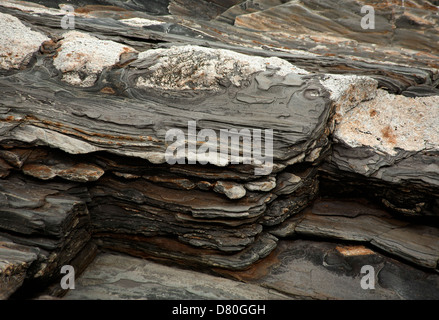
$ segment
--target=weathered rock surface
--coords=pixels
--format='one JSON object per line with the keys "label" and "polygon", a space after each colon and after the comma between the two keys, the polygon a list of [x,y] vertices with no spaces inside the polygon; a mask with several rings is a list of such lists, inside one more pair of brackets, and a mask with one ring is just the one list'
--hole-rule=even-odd
{"label": "weathered rock surface", "polygon": [[[75,30],[61,29],[61,20],[66,13],[55,1],[37,1],[38,5],[20,1],[0,1],[0,22],[6,30],[0,37],[0,234],[2,241],[0,279],[4,279],[0,294],[3,299],[33,288],[50,287],[52,294],[66,293],[50,283],[57,282],[61,265],[71,263],[83,269],[96,253],[96,246],[158,261],[171,261],[193,267],[214,269],[219,273],[241,274],[272,258],[281,237],[311,237],[357,242],[384,253],[369,254],[393,270],[402,270],[398,279],[385,275],[378,298],[413,298],[425,296],[417,289],[411,293],[399,282],[407,279],[407,270],[416,270],[415,289],[425,284],[434,297],[437,292],[438,236],[437,219],[439,214],[438,95],[437,7],[428,1],[410,1],[404,8],[389,1],[375,4],[376,29],[361,29],[361,6],[369,2],[341,1],[336,7],[323,1],[202,1],[196,4],[193,0],[117,2],[113,1],[73,1]],[[258,284],[274,288],[291,296],[319,298],[374,298],[357,289],[358,271],[340,282],[349,289],[344,297],[328,287],[318,288],[315,281],[281,285],[284,277],[292,277],[287,256],[286,273],[274,271]],[[300,266],[305,269],[332,246],[294,241],[282,242],[282,250],[308,248],[311,253]],[[378,199],[386,209],[335,200],[311,203],[320,193]],[[327,271],[317,267],[318,279],[323,279]],[[118,286],[109,286],[101,293],[106,296]],[[413,266],[394,262],[393,257]],[[366,260],[359,259],[353,269]]]}
{"label": "weathered rock surface", "polygon": [[439,228],[427,226],[397,219],[385,211],[370,204],[361,204],[357,198],[352,201],[328,200],[317,200],[313,205],[306,209],[302,213],[287,220],[275,229],[272,233],[278,237],[307,236],[367,243],[386,252],[423,267],[434,269],[439,269]]}
{"label": "weathered rock surface", "polygon": [[48,36],[32,30],[15,17],[4,13],[0,13],[0,26],[3,31],[0,37],[0,52],[2,53],[0,57],[0,70],[18,69],[27,65],[29,62],[32,56],[39,48],[42,42],[49,40]]}
{"label": "weathered rock surface", "polygon": [[[390,94],[382,90],[373,90],[374,85],[370,83],[372,93],[362,97],[347,109],[344,98],[337,97],[338,111],[334,119],[335,125],[333,150],[328,164],[321,168],[333,181],[344,175],[355,184],[354,179],[360,183],[364,178],[376,188],[373,193],[389,208],[405,215],[437,215],[439,211],[437,203],[437,196],[439,192],[438,176],[439,172],[438,152],[439,148],[439,96],[419,97],[408,97]],[[410,189],[413,198],[408,200],[403,189]],[[392,195],[387,193],[384,189],[395,189]],[[351,89],[355,92],[359,89]]]}
{"label": "weathered rock surface", "polygon": [[131,300],[137,299],[160,300],[214,300],[218,299],[251,300],[271,300],[288,299],[285,295],[256,285],[239,282],[189,270],[180,269],[162,265],[149,261],[127,256],[104,253],[99,255],[75,283],[75,290],[70,290],[64,299],[73,300],[80,299]]}
{"label": "weathered rock surface", "polygon": [[0,237],[0,255],[1,259],[0,266],[0,299],[6,299],[17,290],[21,287],[26,277],[28,269],[29,269],[33,262],[37,260],[39,252],[38,249],[17,244],[6,238]]}
{"label": "weathered rock surface", "polygon": [[[439,275],[435,273],[429,273],[399,262],[362,245],[346,245],[346,243],[318,242],[307,240],[281,240],[278,246],[269,257],[245,272],[227,272],[227,275],[251,284],[257,284],[296,299],[308,299],[331,300],[335,299],[364,300],[436,300],[439,296]],[[374,284],[374,289],[363,289],[361,284],[364,277],[371,274],[373,272]],[[373,271],[361,271],[363,266],[370,266]]]}

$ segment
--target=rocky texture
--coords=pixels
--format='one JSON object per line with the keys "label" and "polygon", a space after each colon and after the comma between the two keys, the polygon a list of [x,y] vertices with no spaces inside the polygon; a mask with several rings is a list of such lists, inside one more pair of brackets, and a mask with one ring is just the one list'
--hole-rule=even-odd
{"label": "rocky texture", "polygon": [[29,269],[33,262],[37,260],[39,252],[36,248],[29,247],[17,244],[6,238],[0,237],[0,254],[1,258],[0,269],[0,299],[6,299],[17,290],[21,287],[26,277],[28,269]]}
{"label": "rocky texture", "polygon": [[[123,53],[126,56],[130,55],[135,55],[136,50],[112,41],[100,40],[85,33],[71,31],[63,34],[63,39],[56,44],[59,46],[57,53],[54,57],[53,62],[54,67],[63,73],[62,80],[74,85],[89,87],[93,85],[97,78],[97,74],[102,72],[103,68],[112,66],[120,62]],[[86,76],[81,80],[81,74]]]}
{"label": "rocky texture", "polygon": [[32,56],[39,48],[42,42],[49,40],[48,37],[38,32],[32,30],[23,24],[20,20],[13,16],[1,13],[0,14],[0,26],[3,31],[0,37],[0,52],[2,53],[0,57],[0,69],[10,70],[11,69],[18,69],[27,65]]}
{"label": "rocky texture", "polygon": [[[86,185],[92,199],[88,207],[92,220],[93,232],[102,246],[160,257],[170,255],[188,263],[241,269],[266,256],[276,246],[276,238],[263,232],[261,221],[265,224],[278,223],[303,208],[316,195],[316,170],[293,167],[297,163],[318,162],[328,147],[326,123],[332,113],[328,94],[317,78],[279,58],[252,57],[230,51],[188,46],[151,50],[130,56],[133,61],[114,65],[122,53],[134,53],[129,48],[73,31],[64,34],[55,51],[38,55],[36,64],[23,75],[19,73],[4,78],[2,132],[0,140],[3,144],[24,145],[23,149],[33,150],[14,170],[39,179],[48,180],[58,177],[72,181],[97,183]],[[174,126],[184,131],[187,140],[195,139],[188,126],[193,118],[198,130],[209,129],[220,139],[220,131],[236,128],[243,139],[226,145],[226,158],[207,157],[211,164],[197,168],[178,164],[175,168],[165,163],[166,132]],[[249,155],[246,135],[277,126],[273,141],[273,160],[266,158],[270,183],[266,187],[257,173],[260,165],[254,161],[247,163],[260,147],[251,142]],[[188,141],[183,161],[192,164],[199,159],[201,152],[191,152]],[[268,157],[267,134],[261,136],[262,156]],[[180,250],[162,249],[175,242],[174,236],[183,244]],[[193,247],[209,250],[204,257],[192,256]],[[61,71],[56,82],[47,70]],[[218,152],[224,146],[215,144],[211,152]],[[3,153],[14,158],[15,148]],[[33,89],[32,84],[37,78],[40,90]],[[94,89],[87,91],[80,88],[92,85]],[[221,168],[228,165],[231,170],[229,174]],[[163,241],[148,238],[162,235]],[[290,164],[288,175],[281,173]],[[72,76],[76,79],[81,75],[81,81],[70,81]],[[4,166],[5,175],[12,168]],[[277,175],[280,183],[274,188]],[[281,217],[277,211],[280,205],[282,209]],[[175,108],[181,110],[177,118]],[[242,127],[254,130],[240,131]],[[122,156],[115,159],[111,154]]]}
{"label": "rocky texture", "polygon": [[272,231],[277,237],[308,236],[342,240],[364,243],[368,243],[392,255],[399,257],[412,263],[427,268],[438,269],[439,257],[439,230],[435,227],[426,226],[403,220],[397,219],[385,211],[369,203],[362,203],[358,198],[350,201],[332,200],[319,200],[300,214],[289,219]]}
{"label": "rocky texture", "polygon": [[[9,31],[15,28],[24,34],[19,49],[24,54],[11,60],[4,54],[19,35],[8,31],[3,35],[0,55],[4,66],[0,72],[0,175],[1,201],[0,233],[7,245],[1,278],[5,280],[5,296],[25,294],[28,289],[48,287],[54,295],[65,293],[56,286],[61,265],[71,263],[84,268],[97,251],[95,246],[160,261],[171,261],[197,268],[213,268],[219,273],[247,271],[270,258],[282,237],[316,237],[358,242],[418,267],[428,276],[437,270],[437,217],[439,213],[437,174],[437,90],[438,83],[437,60],[437,8],[428,1],[409,1],[405,8],[386,1],[376,6],[376,29],[365,31],[360,26],[362,2],[342,1],[336,8],[321,1],[260,1],[228,2],[204,1],[200,12],[191,0],[145,2],[73,1],[75,30],[61,29],[62,9],[52,0],[38,5],[14,1],[0,1],[0,11]],[[330,201],[325,212],[318,203],[306,209],[321,194],[362,196],[379,200],[386,209]],[[312,297],[343,296],[304,290]],[[432,291],[437,290],[436,277],[425,279]],[[270,128],[273,132],[272,155],[267,153],[270,148]],[[380,297],[393,297],[395,293],[385,291]],[[225,129],[231,142],[224,143]],[[290,246],[301,246],[300,242],[288,242]]]}
{"label": "rocky texture", "polygon": [[[439,296],[439,278],[438,274],[429,273],[401,263],[378,252],[360,245],[355,246],[344,243],[332,243],[321,241],[317,242],[308,240],[282,240],[276,249],[269,257],[245,272],[227,272],[227,275],[251,284],[256,284],[296,299],[340,300],[338,299],[360,300],[436,300]],[[364,265],[373,267],[375,283],[374,289],[362,289],[361,282],[364,276],[372,274],[361,270]]]}
{"label": "rocky texture", "polygon": [[[390,209],[405,215],[438,215],[437,196],[439,192],[438,177],[439,169],[437,160],[439,135],[439,96],[421,97],[408,97],[390,94],[380,89],[374,90],[374,86],[371,82],[368,89],[361,92],[373,92],[362,96],[347,108],[343,97],[337,97],[338,112],[334,118],[334,140],[333,151],[330,157],[328,165],[323,166],[322,170],[331,182],[340,181],[345,179],[354,184],[366,180],[373,184],[375,190],[371,192]],[[404,197],[409,187],[411,196]],[[390,186],[397,190],[389,191]],[[340,189],[344,190],[341,182]]]}
{"label": "rocky texture", "polygon": [[71,290],[64,298],[69,300],[100,299],[110,300],[133,299],[164,300],[204,300],[209,299],[260,300],[287,299],[285,295],[255,285],[239,282],[193,271],[175,268],[136,258],[127,256],[104,253],[99,255],[75,283],[75,290]]}
{"label": "rocky texture", "polygon": [[[216,270],[221,274],[239,281],[234,281],[211,275],[159,264],[150,261],[127,256],[104,253],[99,255],[75,283],[75,290],[70,290],[63,299],[71,300],[82,299],[131,300],[138,299],[195,300],[237,299],[241,300],[319,299],[329,300],[340,299],[384,300],[385,299],[398,300],[402,299],[435,300],[439,298],[439,275],[429,273],[401,263],[362,245],[348,245],[341,243],[318,242],[307,240],[282,240],[268,258],[261,261],[246,271],[234,271]],[[374,269],[375,289],[364,290],[361,286],[361,282],[366,273],[360,270],[366,264]]]}
{"label": "rocky texture", "polygon": [[[297,68],[284,60],[274,57],[270,58],[254,57],[237,53],[227,50],[215,49],[193,46],[185,46],[181,47],[172,47],[169,49],[163,49],[151,50],[143,52],[139,55],[139,59],[144,59],[152,62],[148,67],[147,77],[138,77],[136,85],[141,88],[150,88],[162,90],[202,90],[217,91],[225,85],[231,84],[237,87],[242,87],[245,80],[249,79],[250,75],[255,73],[269,70],[273,70],[272,75],[284,76],[290,73],[296,73],[307,74],[307,71]],[[260,88],[263,84],[258,82]],[[237,100],[243,100],[243,97]],[[196,61],[196,65],[192,64]]]}
{"label": "rocky texture", "polygon": [[2,272],[2,277],[6,277],[6,291],[2,291],[3,297],[7,297],[15,291],[7,288],[17,289],[15,282],[21,283],[25,280],[29,285],[46,285],[52,281],[52,277],[59,275],[59,268],[73,260],[87,244],[92,237],[88,230],[89,224],[89,217],[86,204],[83,199],[87,198],[87,190],[77,185],[62,183],[43,183],[39,181],[31,181],[22,176],[14,174],[6,180],[0,180],[0,186],[2,198],[0,212],[1,212],[0,225],[3,252],[1,261],[6,264]]}

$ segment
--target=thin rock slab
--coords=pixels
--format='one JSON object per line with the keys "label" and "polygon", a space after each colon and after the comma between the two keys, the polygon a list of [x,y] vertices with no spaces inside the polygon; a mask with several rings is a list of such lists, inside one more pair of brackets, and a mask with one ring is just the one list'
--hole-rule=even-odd
{"label": "thin rock slab", "polygon": [[192,246],[184,244],[171,238],[155,236],[156,237],[147,237],[123,234],[103,234],[95,234],[98,245],[104,248],[128,254],[139,257],[154,259],[161,261],[172,261],[183,265],[197,267],[208,267],[235,270],[242,270],[247,268],[259,260],[270,254],[276,247],[278,239],[270,234],[264,233],[258,236],[253,244],[245,249],[236,253],[226,254],[217,250],[211,250],[196,248]]}
{"label": "thin rock slab", "polygon": [[167,266],[151,261],[124,255],[117,255],[113,253],[101,253],[97,257],[80,277],[76,280],[75,290],[71,290],[65,295],[64,300],[136,300],[140,299],[145,300],[218,300],[222,299],[229,300],[256,300],[289,299],[286,296],[256,285],[248,284],[198,272]]}
{"label": "thin rock slab", "polygon": [[360,242],[361,243],[368,243],[392,255],[420,266],[437,270],[439,258],[439,228],[425,225],[418,223],[397,219],[387,212],[370,204],[366,205],[361,203],[361,200],[353,201],[331,200],[317,200],[314,204],[303,212],[300,216],[292,218],[273,230],[274,235],[295,236],[308,236]]}

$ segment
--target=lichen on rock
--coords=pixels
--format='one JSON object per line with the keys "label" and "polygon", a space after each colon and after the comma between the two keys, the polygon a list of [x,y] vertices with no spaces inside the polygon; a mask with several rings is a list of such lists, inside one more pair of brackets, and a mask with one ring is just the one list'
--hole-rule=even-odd
{"label": "lichen on rock", "polygon": [[137,86],[141,88],[158,88],[164,90],[219,90],[222,86],[233,85],[239,87],[249,80],[250,75],[254,73],[267,70],[271,70],[278,75],[284,76],[290,73],[296,73],[307,74],[308,72],[293,65],[284,60],[275,57],[267,58],[251,56],[223,49],[215,49],[190,45],[184,46],[174,46],[168,49],[158,49],[141,52],[138,57],[139,60],[150,60],[150,65],[148,74],[138,78]]}
{"label": "lichen on rock", "polygon": [[70,31],[63,34],[63,39],[59,41],[60,47],[57,54],[54,59],[54,66],[63,73],[62,80],[71,84],[83,87],[91,87],[95,82],[99,74],[104,68],[116,65],[120,60],[122,53],[136,53],[136,50],[128,46],[112,41],[99,39],[86,33],[75,31]]}
{"label": "lichen on rock", "polygon": [[11,69],[18,69],[28,64],[33,54],[38,51],[41,44],[45,41],[50,40],[47,36],[39,32],[33,30],[22,23],[19,19],[14,16],[0,12],[0,29],[2,30],[0,34],[0,69],[10,70]]}

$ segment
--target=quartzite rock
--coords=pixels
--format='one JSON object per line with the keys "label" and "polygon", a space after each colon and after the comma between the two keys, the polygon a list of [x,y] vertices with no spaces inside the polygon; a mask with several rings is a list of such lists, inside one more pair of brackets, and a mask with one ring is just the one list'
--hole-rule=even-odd
{"label": "quartzite rock", "polygon": [[[439,96],[421,97],[414,98],[391,94],[379,89],[373,95],[365,96],[362,102],[357,101],[349,110],[342,103],[335,121],[334,143],[329,165],[323,167],[323,171],[333,176],[340,177],[345,171],[347,175],[358,176],[358,182],[365,178],[377,187],[376,193],[387,207],[406,215],[435,215],[439,214],[439,208],[435,198],[439,193],[439,144]],[[415,199],[408,199],[402,195],[390,197],[384,192],[377,191],[384,188],[393,189],[410,188],[413,194],[421,194]]]}
{"label": "quartzite rock", "polygon": [[[376,29],[361,29],[361,7],[367,3],[342,0],[336,7],[323,1],[202,1],[202,11],[189,0],[167,1],[117,3],[100,0],[100,6],[74,2],[75,31],[60,28],[65,12],[53,0],[46,0],[44,6],[15,1],[0,1],[0,15],[6,31],[0,38],[1,95],[0,110],[0,233],[7,245],[0,257],[6,261],[2,270],[13,270],[2,295],[7,298],[18,288],[43,287],[58,279],[60,265],[91,260],[96,250],[90,238],[103,248],[161,260],[170,260],[190,266],[215,268],[218,273],[250,269],[275,250],[280,236],[315,236],[369,244],[397,258],[437,271],[437,226],[423,219],[407,221],[371,206],[359,207],[349,203],[328,202],[336,214],[315,206],[300,213],[322,192],[374,196],[391,210],[408,215],[439,216],[438,165],[438,95],[437,6],[421,0],[403,6],[387,1],[375,5]],[[411,294],[398,282],[406,279],[407,268],[380,257],[385,265],[380,282],[395,289],[380,291],[379,298],[426,296],[417,289]],[[297,294],[297,283],[280,284],[275,271],[265,284],[290,295],[344,298],[333,291],[302,281],[303,290]],[[419,271],[410,286],[427,288],[425,294],[437,292],[437,280]],[[168,162],[164,151],[181,143],[186,146],[175,165]],[[218,156],[224,129],[239,142],[226,145],[227,154]],[[341,281],[351,296],[365,298],[349,280]],[[171,141],[165,137],[171,128],[183,134],[183,141]],[[326,264],[339,266],[340,257],[324,253]],[[309,245],[311,261],[326,250]],[[305,244],[295,241],[286,246],[301,251]],[[273,154],[269,156],[270,128],[273,132]],[[360,258],[352,268],[357,271],[360,262],[370,262]],[[316,274],[328,275],[317,268]],[[391,276],[396,269],[400,277]]]}

